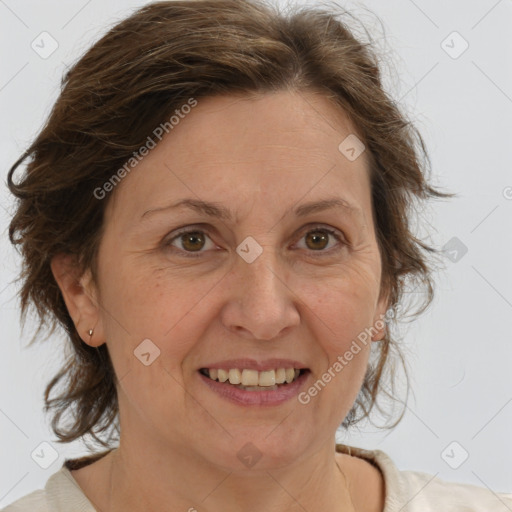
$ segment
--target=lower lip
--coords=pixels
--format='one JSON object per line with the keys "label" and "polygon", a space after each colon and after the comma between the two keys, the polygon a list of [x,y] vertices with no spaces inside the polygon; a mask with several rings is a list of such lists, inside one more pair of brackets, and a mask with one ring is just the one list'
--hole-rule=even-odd
{"label": "lower lip", "polygon": [[306,371],[290,384],[279,386],[277,390],[263,391],[249,391],[238,388],[228,384],[218,382],[198,372],[199,375],[205,384],[217,394],[230,401],[240,405],[248,405],[271,406],[280,404],[298,395],[300,388],[302,387],[310,372]]}

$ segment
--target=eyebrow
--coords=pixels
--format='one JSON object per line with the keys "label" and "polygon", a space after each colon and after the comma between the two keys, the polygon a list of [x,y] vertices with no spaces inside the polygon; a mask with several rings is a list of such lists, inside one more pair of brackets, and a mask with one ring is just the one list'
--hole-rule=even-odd
{"label": "eyebrow", "polygon": [[[219,203],[200,200],[190,198],[186,198],[167,206],[158,207],[147,210],[141,215],[141,220],[146,218],[150,215],[182,207],[188,208],[196,212],[210,217],[228,221],[232,221],[234,217],[233,213],[228,209]],[[297,217],[303,217],[315,213],[336,208],[342,210],[347,214],[353,216],[362,214],[361,209],[341,198],[337,197],[333,197],[318,201],[312,201],[302,204],[293,210],[291,208],[284,213],[286,217],[292,210]]]}
{"label": "eyebrow", "polygon": [[[210,217],[228,221],[232,221],[234,217],[233,213],[223,205],[219,203],[190,198],[186,198],[169,205],[151,209],[144,212],[141,217],[141,221],[156,213],[161,213],[178,208],[183,207],[188,208],[196,212]],[[312,201],[302,204],[293,210],[291,208],[286,211],[285,216],[293,211],[297,217],[304,217],[313,213],[334,209],[340,209],[350,216],[362,216],[361,209],[339,197],[331,197],[318,201]]]}

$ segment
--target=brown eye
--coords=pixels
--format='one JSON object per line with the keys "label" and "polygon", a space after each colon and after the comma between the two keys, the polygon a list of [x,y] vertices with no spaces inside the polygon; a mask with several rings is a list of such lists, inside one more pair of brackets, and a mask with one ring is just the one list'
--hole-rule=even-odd
{"label": "brown eye", "polygon": [[[189,230],[180,231],[167,241],[164,242],[164,246],[169,248],[174,252],[178,252],[181,256],[195,257],[199,257],[209,249],[215,249],[215,244],[205,232],[201,230]],[[322,227],[307,232],[301,239],[305,241],[306,246],[301,248],[311,251],[319,253],[318,256],[327,255],[342,249],[347,245],[343,238],[337,231]],[[328,248],[331,241],[338,242],[333,244],[335,246]]]}
{"label": "brown eye", "polygon": [[[300,239],[304,241],[305,246],[300,247],[309,251],[317,252],[319,256],[327,255],[342,249],[348,244],[344,240],[343,236],[334,230],[322,227],[317,228],[309,231]],[[337,242],[328,247],[331,241]]]}
{"label": "brown eye", "polygon": [[331,235],[326,232],[321,231],[317,230],[318,231],[313,231],[309,232],[306,236],[306,243],[308,247],[313,250],[322,250],[327,246],[329,242],[329,238]]}
{"label": "brown eye", "polygon": [[205,244],[205,238],[203,233],[199,231],[189,232],[185,233],[180,236],[182,245],[185,250],[194,252],[201,249]]}
{"label": "brown eye", "polygon": [[198,230],[185,230],[178,233],[169,240],[164,242],[164,246],[171,249],[173,252],[177,252],[184,256],[193,257],[199,257],[208,249],[215,248],[215,245],[208,235],[204,231]]}

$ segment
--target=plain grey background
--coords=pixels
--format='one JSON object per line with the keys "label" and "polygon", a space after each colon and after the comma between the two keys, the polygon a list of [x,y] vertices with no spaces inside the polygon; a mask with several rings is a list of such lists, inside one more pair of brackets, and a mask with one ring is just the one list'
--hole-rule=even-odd
{"label": "plain grey background", "polygon": [[[393,430],[380,430],[367,424],[338,440],[347,444],[386,451],[400,468],[423,471],[447,480],[471,483],[502,492],[512,492],[512,371],[512,340],[510,325],[512,314],[512,169],[512,32],[512,2],[508,0],[453,1],[429,0],[368,0],[364,2],[338,2],[366,24],[383,56],[386,86],[423,134],[432,160],[433,184],[459,195],[455,199],[436,202],[419,216],[417,232],[438,247],[445,247],[445,268],[437,274],[436,298],[430,309],[417,321],[400,329],[413,389],[403,421]],[[42,410],[44,386],[58,370],[64,349],[62,336],[26,349],[34,322],[21,333],[14,280],[19,269],[19,257],[6,239],[12,202],[4,182],[8,170],[41,127],[59,91],[62,74],[69,65],[110,27],[147,1],[121,0],[18,1],[0,0],[1,67],[0,82],[0,160],[4,185],[0,189],[0,316],[3,329],[0,398],[0,508],[44,484],[50,475],[60,468],[64,459],[87,451],[80,442],[69,446],[57,444]],[[31,458],[32,453],[55,453],[55,460],[44,469]],[[53,44],[59,46],[48,56]]]}

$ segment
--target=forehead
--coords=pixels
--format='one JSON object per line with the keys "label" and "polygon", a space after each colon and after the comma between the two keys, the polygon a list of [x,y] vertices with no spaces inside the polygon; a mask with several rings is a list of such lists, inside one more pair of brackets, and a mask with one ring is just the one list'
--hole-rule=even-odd
{"label": "forehead", "polygon": [[345,200],[358,204],[363,211],[371,206],[369,202],[369,176],[367,160],[365,152],[351,162],[340,149],[340,144],[349,137],[357,136],[355,128],[341,109],[320,93],[285,91],[247,96],[221,96],[198,99],[197,104],[188,114],[182,115],[169,133],[133,169],[116,188],[107,209],[120,220],[134,221],[150,208],[161,206],[188,197],[222,203],[236,211],[237,205],[244,206],[245,201],[274,207],[281,203],[287,208],[302,198],[310,200],[338,192]]}

